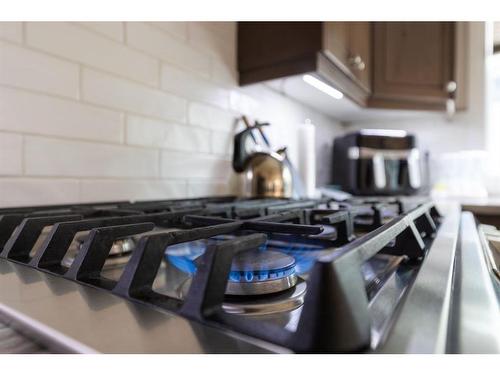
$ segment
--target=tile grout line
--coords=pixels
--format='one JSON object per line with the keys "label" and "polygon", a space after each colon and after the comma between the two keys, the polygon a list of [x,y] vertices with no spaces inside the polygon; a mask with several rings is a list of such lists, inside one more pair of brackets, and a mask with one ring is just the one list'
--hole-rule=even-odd
{"label": "tile grout line", "polygon": [[[185,21],[180,21],[178,22],[186,24],[186,37],[181,37],[160,27],[161,26],[156,25],[157,21],[146,21],[147,24],[157,30],[166,35],[174,38],[180,42],[183,43],[187,43],[188,39],[187,32],[188,27],[187,26],[187,22]],[[176,22],[178,21],[173,21]]]}
{"label": "tile grout line", "polygon": [[[128,177],[114,177],[92,176],[67,176],[53,175],[55,176],[47,175],[30,175],[8,174],[0,175],[0,181],[5,180],[23,180],[46,181],[48,182],[56,180],[64,180],[75,181],[79,180],[84,181],[103,181],[108,182],[113,181],[122,183],[125,182],[164,182],[183,183],[187,180],[183,178],[167,177],[163,177],[159,179],[152,177],[140,177],[136,178]],[[200,180],[200,182],[210,182],[214,181],[218,183],[224,183],[224,180],[220,180],[208,178],[192,177],[194,181]]]}
{"label": "tile grout line", "polygon": [[160,150],[159,149],[158,156],[158,175],[160,179],[163,177],[163,160],[162,162],[163,156],[163,152]]}
{"label": "tile grout line", "polygon": [[77,197],[80,203],[82,200],[82,182],[80,178],[78,178],[77,181]]}
{"label": "tile grout line", "polygon": [[127,22],[121,22],[122,26],[123,36],[123,45],[124,43],[127,47],[128,45],[128,39],[127,26]]}
{"label": "tile grout line", "polygon": [[123,118],[122,120],[123,132],[123,136],[122,143],[125,145],[129,145],[128,136],[129,118],[128,114],[125,112],[122,113]]}
{"label": "tile grout line", "polygon": [[[193,149],[182,148],[184,149],[161,147],[153,145],[143,145],[135,143],[127,143],[109,142],[79,138],[68,138],[63,136],[26,132],[21,132],[17,131],[0,129],[0,133],[19,135],[25,137],[40,138],[55,141],[89,144],[115,147],[141,151],[148,151],[161,150],[167,152],[182,154],[189,154],[193,152]],[[221,159],[216,157],[222,154],[214,154],[207,152],[198,151],[197,153],[203,156],[213,157],[219,159]],[[209,131],[206,129],[201,129],[205,130]]]}
{"label": "tile grout line", "polygon": [[[85,25],[82,25],[81,22],[87,22],[85,21],[68,21],[67,23],[71,25],[82,29],[93,34],[97,35],[97,36],[105,38],[110,41],[121,44],[124,44],[124,42],[116,39],[104,33],[99,32]],[[87,21],[90,22],[95,22],[93,21]],[[108,21],[111,22],[115,22],[113,21]]]}
{"label": "tile grout line", "polygon": [[27,33],[26,22],[22,22],[22,45],[25,46],[27,45]]}
{"label": "tile grout line", "polygon": [[22,136],[21,142],[22,140],[21,149],[21,172],[23,176],[26,175],[26,155],[25,157],[26,151],[26,140],[24,135],[20,135]]}
{"label": "tile grout line", "polygon": [[83,67],[80,63],[78,66],[78,89],[77,98],[79,102],[83,102]]}

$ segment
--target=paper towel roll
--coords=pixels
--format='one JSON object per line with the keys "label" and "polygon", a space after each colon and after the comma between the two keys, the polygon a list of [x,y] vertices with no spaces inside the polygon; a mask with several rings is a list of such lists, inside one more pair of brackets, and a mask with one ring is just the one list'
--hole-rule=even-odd
{"label": "paper towel roll", "polygon": [[316,157],[315,134],[315,127],[310,120],[306,120],[305,123],[300,125],[298,131],[298,167],[299,173],[303,182],[304,192],[307,198],[314,198],[316,194]]}

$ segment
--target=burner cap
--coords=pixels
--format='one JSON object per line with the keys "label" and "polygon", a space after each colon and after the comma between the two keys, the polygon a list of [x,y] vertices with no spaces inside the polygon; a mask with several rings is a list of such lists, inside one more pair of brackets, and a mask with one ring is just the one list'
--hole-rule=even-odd
{"label": "burner cap", "polygon": [[256,249],[240,253],[235,256],[233,260],[229,280],[236,282],[254,282],[278,279],[294,273],[295,259],[291,256],[280,252],[269,250],[260,250]]}
{"label": "burner cap", "polygon": [[[271,295],[255,296],[252,298],[234,297],[226,299],[222,306],[225,312],[241,315],[264,315],[288,312],[296,309],[302,306],[306,292],[306,282],[298,277],[297,283],[295,287],[281,293]],[[282,314],[278,315],[281,319]]]}
{"label": "burner cap", "polygon": [[297,282],[297,278],[295,270],[295,259],[291,256],[280,252],[269,250],[260,250],[256,249],[247,251],[237,254],[233,260],[226,293],[230,295],[256,295],[277,293],[288,289],[294,286]]}
{"label": "burner cap", "polygon": [[269,279],[265,281],[247,282],[238,282],[228,281],[225,293],[226,295],[241,296],[255,296],[268,294],[270,295],[285,291],[293,287],[297,284],[298,278],[295,273],[291,273],[283,277],[275,279]]}

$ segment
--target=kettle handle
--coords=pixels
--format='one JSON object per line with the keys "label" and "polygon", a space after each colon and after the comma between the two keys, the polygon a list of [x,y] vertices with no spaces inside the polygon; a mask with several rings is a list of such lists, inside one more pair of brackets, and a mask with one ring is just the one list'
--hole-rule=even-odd
{"label": "kettle handle", "polygon": [[246,150],[245,145],[248,138],[252,136],[251,132],[254,128],[250,127],[235,135],[234,140],[233,164],[233,168],[236,172],[240,173],[244,171],[249,156],[250,156]]}

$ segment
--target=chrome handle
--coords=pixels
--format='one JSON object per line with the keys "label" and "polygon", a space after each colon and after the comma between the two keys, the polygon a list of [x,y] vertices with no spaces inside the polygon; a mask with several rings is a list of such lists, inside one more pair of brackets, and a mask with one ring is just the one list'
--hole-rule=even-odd
{"label": "chrome handle", "polygon": [[415,189],[420,188],[422,184],[421,181],[420,155],[420,154],[418,149],[412,149],[407,159],[410,186]]}
{"label": "chrome handle", "polygon": [[350,66],[360,71],[363,71],[366,67],[366,65],[362,59],[360,55],[355,55],[353,56],[348,59]]}
{"label": "chrome handle", "polygon": [[373,157],[372,159],[373,165],[374,181],[376,188],[380,190],[385,188],[387,183],[386,179],[385,166],[385,161],[384,156],[380,153],[376,153]]}

